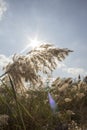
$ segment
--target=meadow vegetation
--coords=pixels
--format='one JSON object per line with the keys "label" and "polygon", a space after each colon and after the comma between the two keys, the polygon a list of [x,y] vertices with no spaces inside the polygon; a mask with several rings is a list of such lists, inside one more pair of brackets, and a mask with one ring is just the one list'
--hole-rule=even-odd
{"label": "meadow vegetation", "polygon": [[[48,44],[45,44],[33,50],[32,50],[25,55],[15,55],[13,58],[13,62],[9,63],[4,69],[5,73],[0,77],[0,130],[86,130],[87,126],[87,77],[84,77],[84,79],[81,79],[79,75],[77,80],[75,80],[69,77],[70,78],[61,78],[58,76],[50,85],[50,79],[48,79],[49,74],[57,67],[58,63],[58,61],[61,61],[72,51],[67,49],[61,49],[57,48],[52,45]],[[53,99],[56,104],[56,107],[52,108],[48,98],[49,93],[51,95]],[[41,72],[46,74],[47,75],[47,79],[43,82],[41,75]]]}

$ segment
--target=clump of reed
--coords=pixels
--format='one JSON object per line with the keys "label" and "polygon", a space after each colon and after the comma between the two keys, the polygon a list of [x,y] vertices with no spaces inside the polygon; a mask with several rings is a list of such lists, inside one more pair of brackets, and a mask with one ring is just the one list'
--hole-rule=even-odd
{"label": "clump of reed", "polygon": [[[75,81],[71,78],[64,78],[64,79],[59,77],[54,81],[53,82],[51,86],[50,87],[47,81],[47,84],[43,82],[39,72],[42,72],[48,75],[51,72],[57,67],[57,61],[61,61],[72,51],[68,49],[60,49],[53,46],[53,45],[46,44],[40,46],[36,49],[32,50],[25,55],[14,55],[13,58],[13,62],[8,64],[5,68],[5,73],[1,76],[4,76],[4,78],[0,79],[1,83],[0,84],[0,129],[3,130],[69,130],[67,129],[74,130],[81,130],[86,129],[87,125],[87,110],[87,78],[86,76],[83,80],[77,79],[79,80]],[[55,109],[55,111],[52,110],[49,103],[49,99],[48,94],[50,93],[52,99],[53,97],[52,102],[54,100],[56,104],[57,109]],[[30,83],[27,89],[24,89],[25,81]]]}
{"label": "clump of reed", "polygon": [[[0,89],[0,129],[3,130],[13,130],[11,129],[20,130],[58,130],[61,125],[61,129],[63,127],[67,128],[64,130],[69,130],[67,129],[73,130],[77,130],[82,129],[80,130],[86,129],[87,125],[87,82],[85,82],[85,80],[78,81],[80,80],[75,81],[71,78],[67,78],[63,79],[61,78],[57,78],[50,87],[48,83],[45,87],[46,88],[35,88],[32,86],[27,89],[23,94],[19,93],[16,92],[15,89],[14,85],[12,81],[11,77],[7,77],[9,78],[10,85],[3,82],[1,86],[2,89]],[[52,110],[50,106],[48,96],[48,94],[49,92],[55,101],[58,109],[56,109],[55,114]],[[65,85],[66,86],[67,83],[67,87],[64,88],[63,86]],[[62,91],[59,89],[63,87],[63,88],[65,89],[61,89]],[[58,83],[59,81],[59,85]]]}

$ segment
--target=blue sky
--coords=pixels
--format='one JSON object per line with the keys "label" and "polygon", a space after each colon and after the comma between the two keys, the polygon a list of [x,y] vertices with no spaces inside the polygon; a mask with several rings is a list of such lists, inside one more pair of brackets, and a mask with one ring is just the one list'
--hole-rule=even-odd
{"label": "blue sky", "polygon": [[63,76],[61,77],[70,76],[78,76],[76,75],[80,74],[83,76],[87,75],[87,61],[86,57],[87,49],[87,0],[0,0],[0,70],[9,60],[9,56],[13,55],[14,53],[18,53],[26,47],[27,43],[27,37],[29,37],[33,38],[38,35],[38,40],[49,42],[56,45],[57,47],[62,48],[68,48],[72,50],[74,50],[74,52],[69,55],[64,61],[63,63],[59,65],[59,69],[56,70],[55,73],[56,76]]}

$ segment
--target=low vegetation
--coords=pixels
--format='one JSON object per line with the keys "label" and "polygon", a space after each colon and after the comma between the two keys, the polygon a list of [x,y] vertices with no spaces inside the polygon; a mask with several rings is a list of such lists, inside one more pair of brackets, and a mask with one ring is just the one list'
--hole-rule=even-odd
{"label": "low vegetation", "polygon": [[[61,78],[59,77],[50,84],[50,79],[48,79],[44,82],[42,82],[42,79],[39,73],[40,72],[45,72],[47,75],[56,68],[57,64],[57,60],[63,60],[68,53],[73,51],[66,49],[59,49],[54,47],[54,46],[45,44],[47,45],[43,45],[38,48],[34,49],[24,56],[14,56],[13,58],[13,62],[7,65],[5,69],[5,73],[3,75],[4,77],[0,79],[0,130],[86,130],[87,126],[87,76],[83,79],[81,79],[79,75],[77,80],[73,80],[72,78]],[[27,88],[25,88],[25,83],[26,81]]]}

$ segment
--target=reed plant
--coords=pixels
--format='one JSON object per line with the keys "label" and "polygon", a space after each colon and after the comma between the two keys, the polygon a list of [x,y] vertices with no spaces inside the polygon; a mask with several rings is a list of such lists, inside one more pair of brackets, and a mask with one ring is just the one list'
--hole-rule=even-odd
{"label": "reed plant", "polygon": [[[52,45],[48,44],[47,44],[39,46],[39,47],[33,50],[32,50],[25,55],[14,55],[11,63],[8,64],[5,68],[5,73],[1,76],[0,76],[0,130],[69,130],[85,130],[87,127],[87,76],[83,79],[78,78],[78,80],[74,80],[71,78],[61,78],[59,77],[52,82],[52,84],[48,84],[52,81],[42,81],[41,72],[42,72],[48,75],[51,72],[56,68],[58,64],[57,61],[61,61],[72,51],[68,49],[61,49],[57,48]],[[27,85],[27,90],[25,87],[25,81]],[[5,77],[1,78],[3,75]]]}

